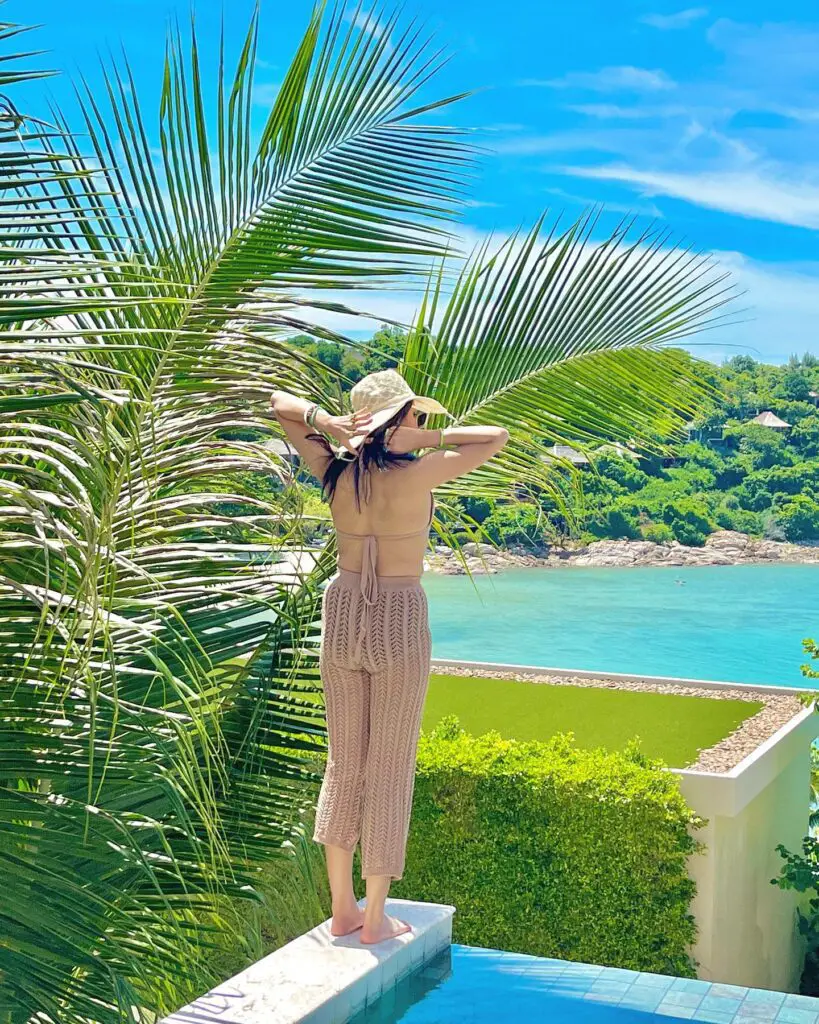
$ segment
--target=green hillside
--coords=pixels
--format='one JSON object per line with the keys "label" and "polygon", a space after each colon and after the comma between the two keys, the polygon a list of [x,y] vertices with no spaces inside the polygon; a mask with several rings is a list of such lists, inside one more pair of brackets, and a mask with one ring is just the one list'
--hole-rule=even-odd
{"label": "green hillside", "polygon": [[[714,394],[688,427],[687,433],[661,457],[632,452],[622,445],[604,445],[586,455],[574,449],[551,450],[549,439],[543,438],[544,456],[552,459],[553,475],[562,485],[563,499],[559,502],[548,494],[500,502],[466,498],[448,504],[448,525],[461,540],[472,539],[477,523],[492,542],[503,546],[520,545],[534,550],[573,539],[643,539],[703,545],[709,533],[725,528],[775,540],[819,540],[819,357],[808,354],[780,366],[759,363],[744,354],[713,368],[710,381]],[[382,327],[370,340],[351,350],[331,341],[316,342],[306,338],[293,339],[304,350],[346,378],[338,386],[344,392],[366,373],[399,363],[405,337],[397,328]],[[770,426],[752,421],[766,411],[788,426]],[[318,488],[313,496],[319,505]]]}

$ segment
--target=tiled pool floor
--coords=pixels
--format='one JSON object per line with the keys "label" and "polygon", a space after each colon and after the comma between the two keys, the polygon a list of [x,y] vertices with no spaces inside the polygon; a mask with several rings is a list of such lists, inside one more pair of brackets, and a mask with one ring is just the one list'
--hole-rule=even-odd
{"label": "tiled pool floor", "polygon": [[350,1024],[440,1024],[486,1024],[513,1021],[524,1024],[541,1020],[550,1024],[650,1024],[651,1017],[672,1018],[724,1024],[819,1024],[819,998],[809,997],[578,963],[455,944],[421,970],[403,980],[350,1020]]}

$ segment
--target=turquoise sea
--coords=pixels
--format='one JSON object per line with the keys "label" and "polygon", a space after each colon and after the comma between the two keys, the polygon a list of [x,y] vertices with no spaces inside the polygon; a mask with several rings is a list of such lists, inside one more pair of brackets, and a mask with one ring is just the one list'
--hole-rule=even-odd
{"label": "turquoise sea", "polygon": [[517,569],[473,578],[425,573],[424,583],[429,599],[435,657],[730,681],[816,688],[819,681],[804,679],[798,668],[808,660],[800,643],[807,636],[819,640],[819,565],[745,565],[728,567],[705,567]]}

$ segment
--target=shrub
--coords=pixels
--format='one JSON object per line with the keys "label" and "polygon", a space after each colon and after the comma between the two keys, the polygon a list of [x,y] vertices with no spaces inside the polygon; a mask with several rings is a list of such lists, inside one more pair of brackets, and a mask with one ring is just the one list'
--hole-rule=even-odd
{"label": "shrub", "polygon": [[778,432],[758,423],[746,422],[727,425],[725,432],[725,439],[738,448],[740,454],[736,459],[750,471],[768,468],[778,465],[788,465],[792,460],[784,439]]}
{"label": "shrub", "polygon": [[759,534],[761,530],[761,523],[760,516],[748,510],[734,507],[725,501],[716,512],[716,522],[723,529],[732,530],[748,534]]}
{"label": "shrub", "polygon": [[764,538],[769,540],[782,541],[786,539],[784,531],[779,521],[777,516],[774,512],[768,511],[761,515]]}
{"label": "shrub", "polygon": [[479,497],[466,496],[460,499],[461,504],[466,515],[470,517],[479,523],[483,523],[494,511],[495,507],[494,503],[488,499]]}
{"label": "shrub", "polygon": [[736,487],[741,484],[748,474],[748,469],[735,459],[727,459],[724,463],[723,467],[717,474],[715,483],[719,490],[725,490]]}
{"label": "shrub", "polygon": [[614,539],[634,539],[640,537],[640,526],[636,517],[618,508],[611,508],[606,515],[605,522],[606,535]]}
{"label": "shrub", "polygon": [[784,467],[778,467],[750,474],[736,492],[741,505],[754,511],[762,511],[770,507],[776,494],[785,495],[813,494],[819,491],[819,462],[813,462]]}
{"label": "shrub", "polygon": [[482,525],[493,542],[500,545],[520,544],[529,545],[537,545],[542,543],[544,539],[545,518],[538,505],[531,503],[499,505],[484,521]]}
{"label": "shrub", "polygon": [[724,458],[712,448],[698,441],[692,441],[682,446],[678,453],[678,458],[685,462],[687,466],[697,466],[709,469],[716,474],[723,468],[725,462]]}
{"label": "shrub", "polygon": [[696,887],[687,874],[687,857],[699,847],[687,829],[702,823],[684,803],[676,776],[641,754],[633,742],[623,752],[577,749],[570,734],[559,734],[547,743],[504,740],[497,733],[471,738],[450,715],[431,733],[421,734],[405,877],[393,886],[395,896],[455,904],[454,940],[460,943],[691,977],[696,975],[687,950],[697,930],[688,908]]}
{"label": "shrub", "polygon": [[681,544],[693,547],[700,547],[705,545],[708,535],[690,524],[678,520],[673,523],[672,528],[674,534],[674,538]]}
{"label": "shrub", "polygon": [[643,529],[643,539],[659,544],[670,543],[676,539],[673,530],[665,523],[653,523]]}
{"label": "shrub", "polygon": [[595,467],[602,476],[615,482],[628,491],[636,491],[642,488],[649,480],[649,476],[634,464],[630,458],[614,455],[606,455],[595,459]]}
{"label": "shrub", "polygon": [[710,467],[689,463],[683,466],[668,469],[668,478],[672,485],[680,493],[693,493],[711,490],[716,485],[716,473]]}
{"label": "shrub", "polygon": [[669,525],[679,543],[694,546],[702,546],[705,542],[707,534],[712,532],[713,526],[709,516],[708,509],[704,502],[694,497],[681,497],[667,504],[663,511],[663,520]]}
{"label": "shrub", "polygon": [[819,414],[813,413],[796,424],[790,434],[790,440],[794,447],[798,449],[803,457],[807,458],[819,456]]}
{"label": "shrub", "polygon": [[819,503],[806,495],[797,495],[778,507],[777,518],[787,540],[793,541],[808,540],[819,538]]}
{"label": "shrub", "polygon": [[808,902],[808,914],[804,913],[801,907],[797,908],[798,931],[805,943],[805,959],[799,987],[800,994],[815,996],[819,995],[819,838],[809,835],[802,840],[802,855],[792,853],[781,843],[775,848],[785,862],[778,877],[771,879],[771,883],[784,890],[813,893]]}

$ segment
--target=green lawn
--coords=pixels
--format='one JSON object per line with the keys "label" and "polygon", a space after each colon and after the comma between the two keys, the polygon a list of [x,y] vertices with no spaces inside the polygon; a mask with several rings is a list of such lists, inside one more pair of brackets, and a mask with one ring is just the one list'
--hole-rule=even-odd
{"label": "green lawn", "polygon": [[579,746],[620,749],[635,735],[641,739],[641,749],[649,756],[663,758],[671,767],[682,767],[696,760],[698,750],[710,747],[730,733],[742,722],[762,708],[763,703],[601,688],[541,684],[491,678],[432,675],[426,702],[423,728],[429,730],[446,714],[457,714],[463,728],[476,735],[495,729],[504,737],[524,740],[549,738],[557,732],[573,731]]}

